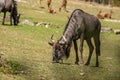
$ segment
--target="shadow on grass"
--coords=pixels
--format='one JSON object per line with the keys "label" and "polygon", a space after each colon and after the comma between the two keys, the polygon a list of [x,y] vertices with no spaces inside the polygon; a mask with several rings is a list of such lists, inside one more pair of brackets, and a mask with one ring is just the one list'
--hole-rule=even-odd
{"label": "shadow on grass", "polygon": [[3,25],[1,23],[0,25],[3,26],[19,26],[17,25],[13,25],[15,24],[10,25],[10,23],[7,23]]}
{"label": "shadow on grass", "polygon": [[71,63],[53,63],[51,64],[56,64],[67,65],[71,65]]}
{"label": "shadow on grass", "polygon": [[73,65],[70,63],[60,63],[58,64],[69,65]]}
{"label": "shadow on grass", "polygon": [[[120,45],[117,45],[116,48],[116,58],[118,61],[119,63],[120,61]],[[120,67],[120,66],[119,65],[119,67]]]}
{"label": "shadow on grass", "polygon": [[27,72],[28,68],[28,67],[24,65],[23,65],[20,63],[16,61],[10,60],[11,61],[4,60],[2,66],[0,68],[0,72],[11,74],[15,75],[20,74],[28,74],[28,70]]}
{"label": "shadow on grass", "polygon": [[105,68],[101,66],[98,67],[94,66],[90,66],[88,67],[95,68]]}

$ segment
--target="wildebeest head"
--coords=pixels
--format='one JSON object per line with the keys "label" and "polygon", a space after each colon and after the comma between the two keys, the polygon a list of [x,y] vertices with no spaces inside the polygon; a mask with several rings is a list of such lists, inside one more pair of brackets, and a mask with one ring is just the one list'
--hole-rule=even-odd
{"label": "wildebeest head", "polygon": [[18,25],[19,21],[21,14],[18,14],[17,17],[17,23]]}
{"label": "wildebeest head", "polygon": [[16,14],[18,15],[13,15],[14,23],[14,25],[18,25],[21,14]]}
{"label": "wildebeest head", "polygon": [[[59,60],[63,60],[61,59],[65,56],[64,55],[66,56],[66,52],[68,51],[66,43],[61,41],[62,40],[54,41],[53,38],[52,40],[53,36],[52,34],[51,38],[51,42],[49,42],[49,45],[51,45],[53,49],[52,52],[53,59],[53,63],[59,63]],[[69,50],[70,50],[70,49],[69,48]]]}

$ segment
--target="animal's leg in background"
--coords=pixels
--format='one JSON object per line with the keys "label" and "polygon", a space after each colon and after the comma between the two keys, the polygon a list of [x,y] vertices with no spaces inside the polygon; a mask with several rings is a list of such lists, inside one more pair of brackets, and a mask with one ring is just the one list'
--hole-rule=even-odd
{"label": "animal's leg in background", "polygon": [[59,11],[60,13],[63,6],[62,4],[59,9]]}
{"label": "animal's leg in background", "polygon": [[98,56],[100,56],[100,35],[99,34],[95,36],[94,35],[94,39],[96,50],[96,67],[100,66],[99,65]]}
{"label": "animal's leg in background", "polygon": [[78,48],[76,40],[72,41],[74,42],[74,47],[76,55],[76,59],[75,64],[78,64],[79,60],[78,53]]}
{"label": "animal's leg in background", "polygon": [[82,33],[80,39],[80,57],[81,61],[80,59],[80,64],[84,64],[83,55],[83,49],[84,37],[84,33]]}
{"label": "animal's leg in background", "polygon": [[88,45],[89,49],[89,56],[87,61],[85,65],[89,65],[90,63],[91,57],[94,49],[93,45],[91,41],[91,39],[87,39],[86,41]]}
{"label": "animal's leg in background", "polygon": [[12,14],[10,14],[10,25],[12,25]]}
{"label": "animal's leg in background", "polygon": [[10,25],[12,25],[12,18],[14,22],[15,24],[15,15],[12,13],[14,13],[13,8],[10,13]]}
{"label": "animal's leg in background", "polygon": [[67,3],[66,1],[63,5],[63,7],[64,11],[68,12],[66,8],[67,4]]}
{"label": "animal's leg in background", "polygon": [[66,9],[66,5],[63,6],[64,10],[64,11],[68,12]]}
{"label": "animal's leg in background", "polygon": [[63,7],[64,11],[68,12],[66,9],[67,4],[67,0],[63,0],[62,3],[62,4],[59,9],[59,13]]}
{"label": "animal's leg in background", "polygon": [[51,8],[51,1],[53,0],[47,0],[48,9]]}
{"label": "animal's leg in background", "polygon": [[40,8],[44,8],[42,5],[42,1],[44,0],[39,0],[39,6]]}
{"label": "animal's leg in background", "polygon": [[42,4],[42,0],[39,0],[39,5],[41,8]]}
{"label": "animal's leg in background", "polygon": [[39,6],[41,9],[42,5],[42,0],[39,0]]}
{"label": "animal's leg in background", "polygon": [[3,21],[2,20],[2,25],[4,25],[4,23],[6,16],[6,12],[4,12]]}

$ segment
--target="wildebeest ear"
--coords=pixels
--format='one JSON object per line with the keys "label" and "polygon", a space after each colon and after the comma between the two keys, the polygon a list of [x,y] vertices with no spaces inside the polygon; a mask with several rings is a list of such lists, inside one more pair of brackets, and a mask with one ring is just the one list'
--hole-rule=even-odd
{"label": "wildebeest ear", "polygon": [[54,43],[49,42],[47,43],[51,46],[53,46]]}

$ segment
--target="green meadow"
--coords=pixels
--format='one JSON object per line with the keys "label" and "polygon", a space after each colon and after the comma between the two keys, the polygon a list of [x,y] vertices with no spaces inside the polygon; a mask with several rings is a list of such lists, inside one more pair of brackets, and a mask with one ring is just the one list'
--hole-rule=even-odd
{"label": "green meadow", "polygon": [[[73,47],[72,45],[70,57],[68,59],[64,58],[64,64],[53,64],[52,61],[52,47],[47,44],[50,40],[51,35],[54,34],[54,39],[57,40],[61,37],[63,31],[66,24],[68,20],[68,16],[70,16],[73,10],[78,8],[83,10],[86,12],[96,16],[100,8],[103,12],[103,14],[110,11],[112,9],[114,13],[113,12],[112,19],[115,20],[120,20],[120,8],[116,7],[112,7],[101,5],[95,4],[91,5],[91,4],[80,1],[68,0],[68,3],[67,8],[69,11],[69,13],[64,12],[63,9],[60,13],[58,10],[60,5],[60,0],[53,0],[52,5],[53,9],[55,9],[57,13],[55,14],[49,14],[47,9],[46,0],[43,0],[43,4],[42,4],[45,8],[43,9],[39,8],[38,0],[24,0],[28,2],[18,2],[18,11],[22,14],[20,20],[20,21],[27,20],[31,21],[32,22],[44,22],[53,24],[55,24],[52,26],[47,28],[44,26],[33,26],[27,25],[9,26],[9,22],[6,22],[7,25],[1,25],[1,22],[0,25],[0,53],[2,53],[3,54],[0,59],[2,65],[0,65],[0,80],[120,80],[120,35],[117,35],[111,32],[101,32],[101,37],[100,35],[101,43],[101,55],[99,58],[100,66],[98,67],[94,67],[96,58],[95,60],[96,55],[94,50],[92,57],[90,66],[86,66],[76,65],[74,64],[75,60],[75,52]],[[108,22],[104,20],[100,20],[102,25],[102,28],[106,27],[108,28],[112,28],[113,30],[118,29],[120,29],[120,22]],[[85,41],[84,46],[84,60],[86,63],[88,56],[89,49]],[[2,14],[1,12],[0,17],[2,20],[3,12]],[[61,26],[59,28],[54,25],[58,25]],[[79,44],[80,43],[78,39],[78,46]],[[9,13],[6,15],[9,16]]]}

